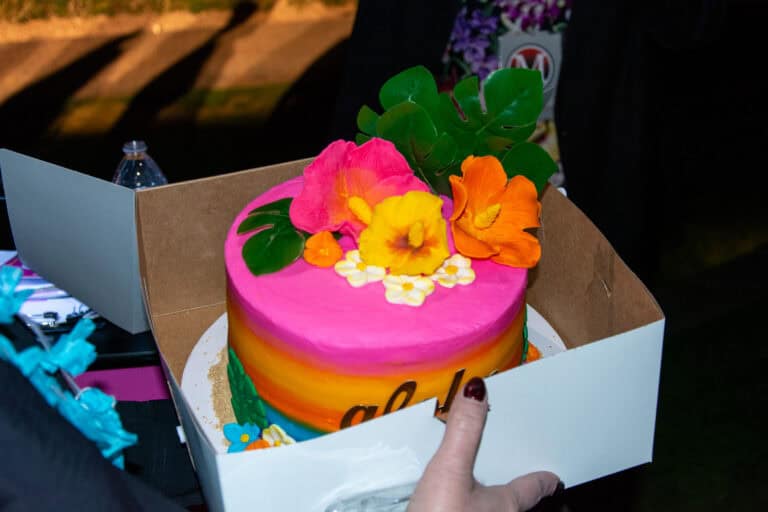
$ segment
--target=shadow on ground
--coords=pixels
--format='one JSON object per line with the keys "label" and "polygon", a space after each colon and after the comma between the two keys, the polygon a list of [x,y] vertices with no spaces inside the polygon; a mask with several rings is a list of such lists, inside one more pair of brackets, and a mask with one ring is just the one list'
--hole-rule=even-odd
{"label": "shadow on ground", "polygon": [[[49,130],[54,121],[61,115],[67,103],[74,93],[121,55],[121,45],[138,34],[134,33],[115,38],[89,52],[72,63],[22,90],[9,98],[0,105],[0,119],[4,120],[0,125],[0,146],[45,159],[69,160],[65,153],[56,150],[56,142],[49,135]],[[86,148],[71,148],[70,153],[75,154],[89,153]]]}

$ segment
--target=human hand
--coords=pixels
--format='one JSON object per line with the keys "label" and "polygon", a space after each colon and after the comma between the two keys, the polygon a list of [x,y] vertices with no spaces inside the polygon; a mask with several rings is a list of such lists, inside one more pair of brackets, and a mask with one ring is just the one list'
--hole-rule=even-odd
{"label": "human hand", "polygon": [[474,479],[473,472],[476,457],[489,408],[485,385],[482,379],[475,377],[466,384],[463,392],[454,399],[447,420],[447,425],[443,440],[424,472],[409,502],[408,512],[458,512],[471,511],[522,512],[534,507],[541,499],[561,490],[563,485],[555,474],[548,472],[537,472],[519,477],[504,485],[483,486]]}

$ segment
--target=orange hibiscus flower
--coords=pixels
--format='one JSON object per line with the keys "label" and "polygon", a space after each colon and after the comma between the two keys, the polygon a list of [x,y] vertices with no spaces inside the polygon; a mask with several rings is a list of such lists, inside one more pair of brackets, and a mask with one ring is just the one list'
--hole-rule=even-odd
{"label": "orange hibiscus flower", "polygon": [[453,193],[454,209],[450,222],[456,250],[465,256],[478,259],[488,259],[504,265],[525,268],[534,267],[540,258],[541,249],[537,238],[524,230],[540,226],[539,216],[541,207],[535,186],[530,180],[522,176],[516,176],[508,180],[503,168],[498,159],[492,156],[477,157],[469,156],[461,163],[462,177],[451,176],[450,181]]}

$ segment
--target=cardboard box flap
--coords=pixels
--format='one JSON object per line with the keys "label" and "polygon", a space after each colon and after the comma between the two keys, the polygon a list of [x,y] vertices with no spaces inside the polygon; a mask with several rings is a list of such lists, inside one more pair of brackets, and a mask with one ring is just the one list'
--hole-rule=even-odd
{"label": "cardboard box flap", "polygon": [[[302,160],[273,166],[189,181],[165,187],[145,189],[136,192],[136,211],[141,267],[146,305],[151,316],[156,340],[176,378],[180,380],[184,362],[199,336],[218,315],[213,317],[195,333],[182,329],[185,334],[177,339],[168,339],[165,332],[180,332],[170,327],[177,324],[186,325],[185,317],[197,326],[194,310],[211,308],[221,314],[225,300],[224,242],[228,230],[236,216],[252,199],[273,186],[302,173],[304,168],[311,160]],[[177,315],[175,319],[162,318]]]}
{"label": "cardboard box flap", "polygon": [[184,182],[166,187],[144,189],[137,192],[137,228],[141,255],[141,271],[145,280],[147,307],[155,317],[225,301],[224,274],[224,242],[228,229],[238,213],[255,197],[275,185],[301,173],[309,161],[302,160],[269,167],[269,171],[256,169]]}
{"label": "cardboard box flap", "polygon": [[[569,200],[551,187],[543,193],[543,226],[537,231],[543,247],[541,264],[532,272],[527,301],[547,319],[571,348],[585,345],[486,379],[495,407],[488,419],[475,472],[486,483],[499,483],[514,475],[540,469],[554,470],[570,486],[651,460],[664,320],[658,304],[590,222]],[[383,473],[376,470],[389,460],[378,447],[389,447],[393,462],[413,461],[396,475],[414,481],[427,463],[443,426],[433,418],[433,409],[418,404],[349,429],[272,452],[229,454],[217,453],[194,418],[198,406],[179,387],[185,365],[195,345],[225,309],[224,240],[234,218],[257,194],[302,172],[307,160],[141,191],[136,194],[137,231],[146,302],[159,348],[173,377],[170,382],[210,510],[249,510],[255,491],[268,509],[322,511],[330,498],[386,484],[396,470]],[[299,493],[293,492],[296,482],[316,482]],[[349,450],[357,437],[359,449]]]}
{"label": "cardboard box flap", "polygon": [[22,261],[47,280],[70,293],[116,325],[132,333],[146,331],[148,326],[143,303],[138,260],[134,208],[134,190],[2,148],[0,152],[0,164],[14,243]]}
{"label": "cardboard box flap", "polygon": [[653,297],[644,285],[615,252],[611,245],[587,217],[569,200],[553,187],[547,187],[542,196],[542,226],[536,232],[542,246],[542,257],[536,268],[530,272],[527,299],[550,323],[570,348],[634,329],[663,318],[663,313]]}
{"label": "cardboard box flap", "polygon": [[[171,325],[188,322],[177,314],[203,308],[223,312],[226,293],[223,248],[226,234],[234,218],[252,199],[275,185],[300,174],[311,159],[307,159],[141,191],[135,193],[141,268],[147,307],[154,324],[163,316],[176,315],[155,326],[155,336],[170,368],[179,380],[187,356],[207,325],[199,325],[195,332],[185,331],[183,339],[166,340],[160,331],[181,332]],[[536,232],[542,244],[542,258],[537,267],[531,271],[527,299],[555,328],[569,347],[575,347],[639,327],[663,318],[663,314],[648,290],[617,255],[609,243],[580,210],[554,188],[548,186],[542,197],[542,227]]]}

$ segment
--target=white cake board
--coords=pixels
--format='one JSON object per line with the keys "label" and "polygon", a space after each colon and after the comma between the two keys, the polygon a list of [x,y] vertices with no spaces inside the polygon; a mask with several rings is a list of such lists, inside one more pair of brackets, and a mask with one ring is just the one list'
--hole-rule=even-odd
{"label": "white cake board", "polygon": [[[203,334],[193,349],[187,361],[182,377],[181,387],[207,437],[218,453],[226,453],[228,446],[221,427],[221,423],[216,414],[213,405],[212,383],[209,377],[209,369],[219,363],[219,358],[227,342],[227,318],[225,313],[220,316]],[[566,350],[562,339],[546,320],[531,306],[527,305],[527,323],[529,340],[536,346],[544,358]]]}

